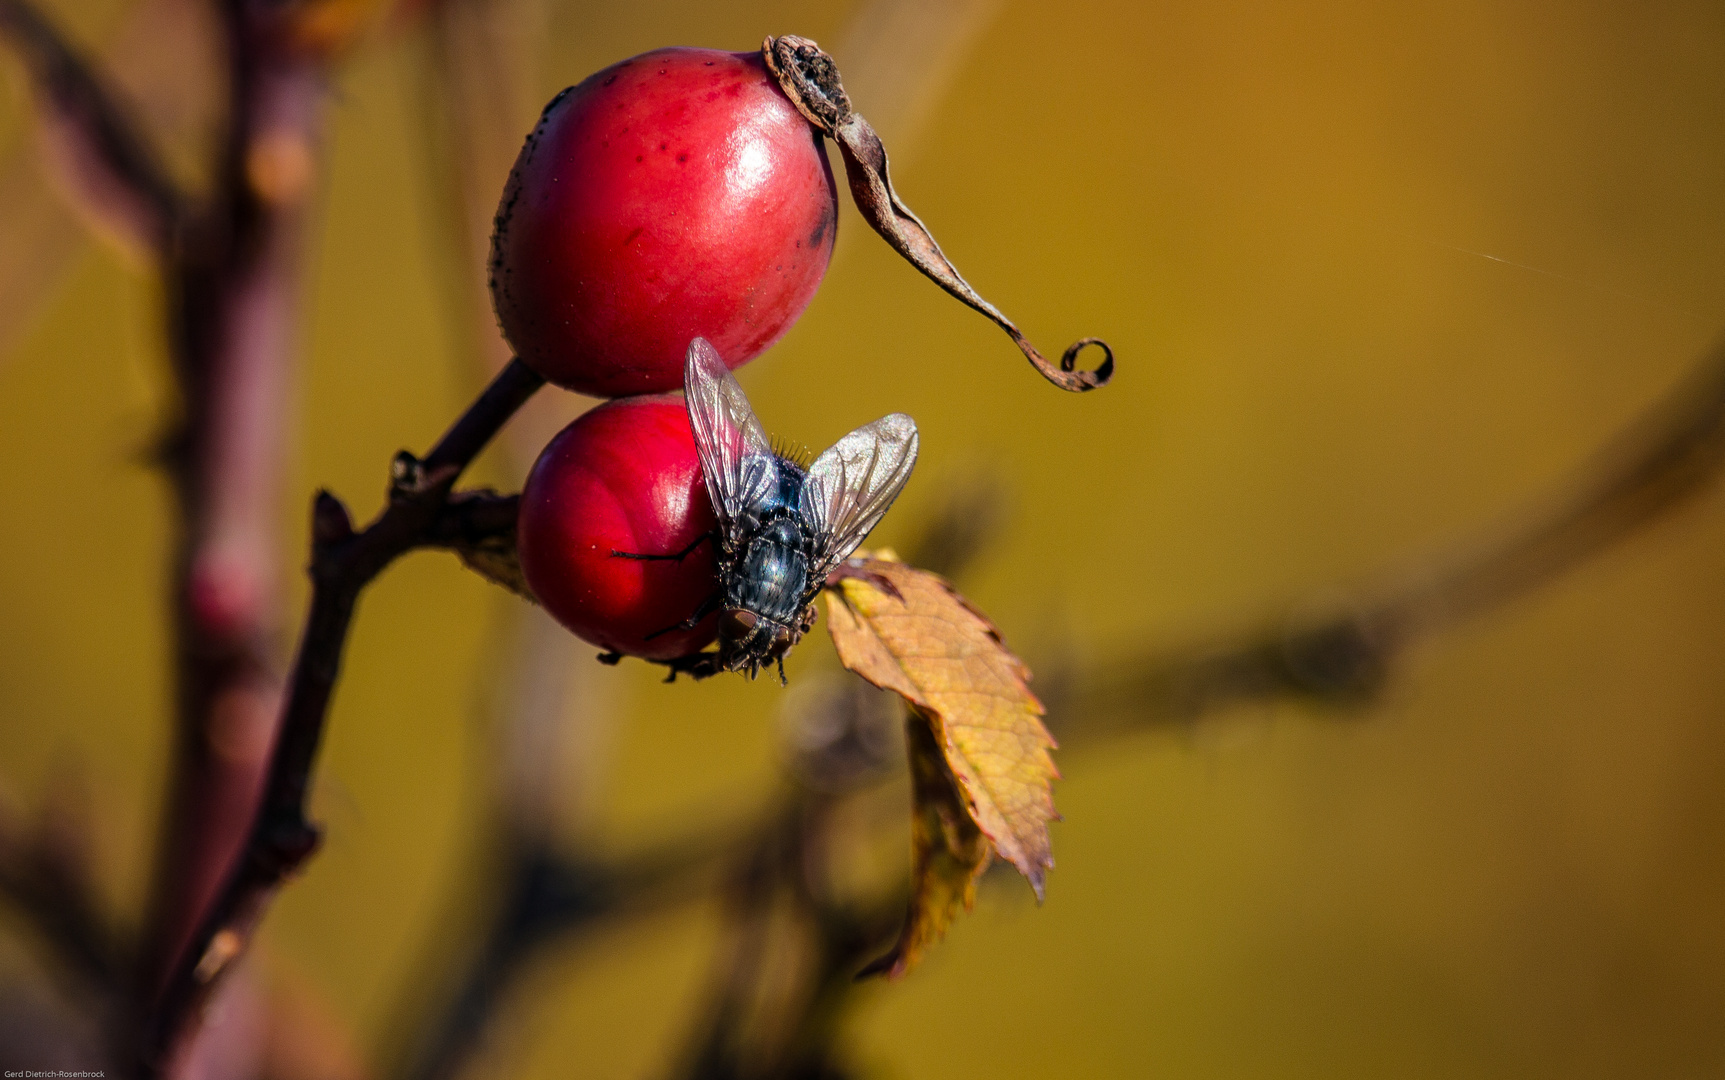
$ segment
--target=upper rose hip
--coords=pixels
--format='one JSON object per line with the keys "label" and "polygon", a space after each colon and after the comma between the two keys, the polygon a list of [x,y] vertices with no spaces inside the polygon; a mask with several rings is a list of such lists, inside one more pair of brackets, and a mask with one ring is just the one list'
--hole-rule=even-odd
{"label": "upper rose hip", "polygon": [[553,383],[591,395],[614,396],[677,389],[689,340],[705,336],[733,368],[756,356],[784,333],[811,299],[830,260],[837,218],[836,187],[818,135],[783,94],[758,55],[673,47],[649,52],[604,69],[552,101],[520,153],[498,210],[490,273],[493,300],[504,333],[521,359]]}

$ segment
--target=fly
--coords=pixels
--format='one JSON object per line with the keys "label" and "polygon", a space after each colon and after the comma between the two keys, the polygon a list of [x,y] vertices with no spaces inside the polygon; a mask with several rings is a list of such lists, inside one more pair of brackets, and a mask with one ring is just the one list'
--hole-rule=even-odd
{"label": "fly", "polygon": [[[685,371],[685,397],[705,483],[718,519],[718,588],[684,623],[666,630],[691,628],[718,609],[719,649],[710,661],[679,667],[697,674],[747,670],[752,678],[762,666],[776,662],[783,683],[783,658],[815,622],[814,599],[833,570],[854,551],[890,507],[910,476],[918,452],[918,432],[911,417],[896,412],[850,432],[804,467],[791,457],[775,453],[735,377],[706,339],[695,338],[688,350]],[[632,558],[682,558],[688,551],[670,556],[612,554]]]}

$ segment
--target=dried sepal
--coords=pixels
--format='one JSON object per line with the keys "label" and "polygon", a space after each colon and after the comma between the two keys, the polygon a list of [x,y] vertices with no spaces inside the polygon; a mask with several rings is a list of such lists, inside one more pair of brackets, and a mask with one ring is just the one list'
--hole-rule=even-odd
{"label": "dried sepal", "polygon": [[[853,199],[867,222],[902,256],[951,295],[1002,327],[1042,376],[1063,389],[1080,393],[1107,384],[1115,367],[1111,348],[1099,338],[1084,337],[1067,348],[1056,365],[1038,351],[1010,319],[978,293],[957,271],[921,220],[900,199],[892,186],[886,149],[870,124],[851,106],[833,59],[810,40],[790,35],[766,38],[762,52],[767,66],[788,97],[809,122],[839,145]],[[1094,345],[1103,351],[1103,361],[1092,371],[1077,370],[1077,357],[1084,348]]]}
{"label": "dried sepal", "polygon": [[[426,532],[425,540],[429,545],[450,549],[470,570],[536,604],[540,602],[527,583],[520,559],[518,540],[519,495],[499,495],[489,489],[472,489],[454,493],[449,496],[442,511]],[[427,482],[417,461],[397,459],[396,485]]]}
{"label": "dried sepal", "polygon": [[477,542],[458,545],[453,549],[463,564],[482,577],[536,604],[539,603],[528,584],[523,573],[513,533],[506,537],[491,537]]}

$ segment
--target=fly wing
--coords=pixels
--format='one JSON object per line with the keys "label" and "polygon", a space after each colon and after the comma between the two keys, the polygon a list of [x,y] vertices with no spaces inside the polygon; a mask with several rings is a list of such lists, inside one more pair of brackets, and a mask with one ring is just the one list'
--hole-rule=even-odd
{"label": "fly wing", "polygon": [[819,456],[810,467],[800,495],[800,511],[813,530],[817,550],[810,581],[820,581],[836,565],[851,554],[883,516],[907,482],[918,454],[918,433],[913,419],[897,412],[851,432]]}
{"label": "fly wing", "polygon": [[692,429],[709,495],[723,524],[728,527],[748,512],[758,510],[774,495],[779,485],[778,466],[766,435],[738,383],[710,343],[698,337],[692,341],[687,354],[685,373],[685,395]]}

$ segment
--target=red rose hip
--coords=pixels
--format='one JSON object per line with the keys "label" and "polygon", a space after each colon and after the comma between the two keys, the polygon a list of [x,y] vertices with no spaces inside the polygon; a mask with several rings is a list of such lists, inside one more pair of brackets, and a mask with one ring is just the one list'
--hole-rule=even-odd
{"label": "red rose hip", "polygon": [[490,285],[500,325],[519,357],[549,381],[587,394],[617,396],[679,388],[688,341],[705,336],[733,368],[759,354],[785,332],[811,299],[830,260],[837,218],[836,186],[817,134],[781,91],[758,54],[672,47],[649,52],[603,70],[553,99],[519,155],[498,211],[492,249]]}
{"label": "red rose hip", "polygon": [[685,403],[678,394],[620,399],[593,409],[568,426],[547,445],[529,475],[521,499],[518,524],[519,556],[528,583],[547,611],[578,636],[607,650],[663,661],[695,652],[715,638],[715,617],[710,615],[693,629],[656,633],[684,622],[717,588],[713,546],[704,542],[679,560],[639,560],[616,556],[613,551],[653,555],[682,553],[717,524],[704,484]]}

